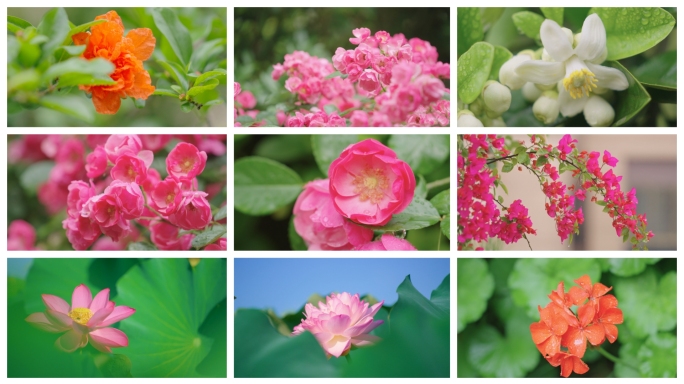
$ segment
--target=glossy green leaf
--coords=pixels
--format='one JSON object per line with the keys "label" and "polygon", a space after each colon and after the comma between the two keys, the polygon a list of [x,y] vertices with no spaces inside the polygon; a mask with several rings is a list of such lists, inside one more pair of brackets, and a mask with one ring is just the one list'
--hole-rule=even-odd
{"label": "glossy green leaf", "polygon": [[545,19],[542,15],[528,11],[522,11],[514,14],[512,16],[513,21],[519,32],[536,41],[540,41],[540,31],[541,25]]}
{"label": "glossy green leaf", "polygon": [[43,74],[42,83],[47,84],[53,80],[58,78],[58,87],[66,87],[80,85],[110,85],[117,83],[109,76],[115,69],[113,64],[107,60],[102,58],[98,58],[91,60],[86,60],[79,57],[74,57],[64,61],[53,65]]}
{"label": "glossy green leaf", "polygon": [[25,309],[27,314],[38,312],[44,312],[46,308],[41,296],[43,294],[50,294],[61,298],[70,303],[73,292],[76,287],[81,284],[87,284],[93,293],[97,293],[93,286],[89,286],[88,273],[92,259],[76,258],[35,258],[26,278],[25,297]]}
{"label": "glossy green leaf", "polygon": [[636,337],[644,337],[655,334],[659,331],[670,331],[676,326],[677,304],[676,285],[676,271],[669,272],[659,279],[653,267],[649,267],[642,273],[636,276],[614,279],[614,295],[618,298],[624,317],[624,323]]}
{"label": "glossy green leaf", "polygon": [[639,54],[653,47],[669,35],[675,25],[676,21],[670,13],[661,8],[616,7],[608,8],[592,8],[588,14],[595,13],[599,15],[606,29],[606,42],[608,50],[607,60],[619,60]]}
{"label": "glossy green leaf", "polygon": [[117,283],[117,304],[126,305],[136,309],[136,313],[120,323],[121,330],[127,334],[130,341],[125,353],[134,363],[131,372],[134,377],[192,377],[197,376],[196,368],[207,355],[212,347],[213,339],[199,333],[198,330],[212,309],[220,302],[226,298],[226,259],[203,258],[196,267],[191,267],[187,259],[183,258],[160,259],[160,258],[146,260],[130,269]]}
{"label": "glossy green leaf", "polygon": [[437,210],[440,215],[445,215],[450,213],[450,189],[441,192],[433,197],[430,201]]}
{"label": "glossy green leaf", "polygon": [[677,340],[676,336],[668,333],[657,333],[649,337],[639,350],[637,357],[640,361],[639,367],[639,371],[642,377],[657,378],[677,378]]}
{"label": "glossy green leaf", "polygon": [[215,78],[202,82],[202,85],[197,85],[190,88],[187,93],[187,96],[192,97],[196,97],[203,93],[211,90],[215,88],[219,84],[219,80]]}
{"label": "glossy green leaf", "polygon": [[428,192],[427,188],[427,184],[424,177],[422,175],[418,175],[416,178],[416,187],[414,191],[414,194],[422,198],[427,198],[427,194]]}
{"label": "glossy green leaf", "polygon": [[637,79],[623,66],[617,62],[605,62],[603,65],[618,69],[625,74],[629,84],[628,90],[616,92],[617,105],[615,107],[615,121],[613,126],[623,126],[649,103],[651,99],[650,95]]}
{"label": "glossy green leaf", "polygon": [[668,51],[650,59],[633,71],[633,75],[643,84],[653,87],[669,90],[676,90],[677,86],[677,51]]}
{"label": "glossy green leaf", "polygon": [[168,8],[156,8],[151,11],[156,25],[172,47],[173,51],[184,68],[189,64],[193,49],[190,35],[186,27],[180,21],[174,11]]}
{"label": "glossy green leaf", "polygon": [[[157,63],[163,67],[165,71],[169,73],[169,74],[176,82],[180,88],[179,93],[184,93],[188,88],[188,82],[183,71],[181,69],[169,62],[163,61],[157,61]],[[172,90],[175,85],[171,85]]]}
{"label": "glossy green leaf", "polygon": [[342,151],[352,144],[357,143],[359,139],[358,135],[311,135],[311,144],[315,161],[322,173],[327,176],[330,164],[339,157]]}
{"label": "glossy green leaf", "polygon": [[156,88],[154,92],[153,91],[153,95],[167,96],[177,98],[179,97],[179,95],[176,91],[168,89],[164,89]]}
{"label": "glossy green leaf", "polygon": [[214,221],[219,221],[225,219],[227,216],[227,205],[223,205],[225,206],[220,207],[218,211],[214,214]]}
{"label": "glossy green leaf", "polygon": [[206,82],[212,79],[221,78],[222,76],[226,76],[226,71],[222,69],[219,69],[210,71],[204,73],[198,77],[197,78],[194,83],[195,86],[204,84]]}
{"label": "glossy green leaf", "polygon": [[450,239],[450,214],[446,214],[448,215],[445,215],[440,224],[440,228],[442,232],[447,238],[448,239]]}
{"label": "glossy green leaf", "polygon": [[191,244],[192,248],[196,249],[200,249],[219,240],[221,237],[226,237],[227,231],[225,226],[218,224],[216,224],[211,227],[203,230],[194,237]]}
{"label": "glossy green leaf", "polygon": [[234,203],[237,210],[249,215],[266,215],[272,213],[281,207],[293,202],[302,190],[303,182],[297,173],[284,165],[269,159],[258,157],[246,157],[236,161],[234,167],[235,196]]}
{"label": "glossy green leaf", "polygon": [[563,18],[564,8],[560,7],[542,7],[540,8],[545,17],[554,21],[560,25],[561,27],[563,24]]}
{"label": "glossy green leaf", "polygon": [[38,33],[48,37],[48,41],[42,45],[42,58],[44,59],[50,57],[55,50],[59,47],[66,38],[70,30],[69,21],[66,12],[63,8],[54,8],[46,13],[38,26]]}
{"label": "glossy green leaf", "polygon": [[498,46],[494,46],[495,50],[494,51],[494,57],[492,65],[489,76],[489,80],[494,80],[499,81],[499,72],[501,67],[508,60],[514,56],[509,50],[504,47],[496,45]]}
{"label": "glossy green leaf", "polygon": [[70,45],[72,42],[72,36],[78,33],[83,32],[87,30],[93,26],[106,22],[108,20],[102,19],[96,20],[71,28],[68,33],[67,36],[62,43],[62,45]]}
{"label": "glossy green leaf", "polygon": [[409,164],[415,174],[428,174],[444,163],[449,156],[449,148],[450,144],[448,135],[392,135],[389,140],[388,144],[396,153],[398,158]]}
{"label": "glossy green leaf", "polygon": [[[508,279],[508,284],[515,304],[526,309],[527,315],[534,319],[539,317],[537,306],[545,306],[549,301],[548,294],[558,286],[559,282],[563,281],[567,292],[576,280],[587,273],[593,283],[600,281],[601,273],[600,265],[593,259],[574,258],[570,259],[560,258],[546,259],[538,258],[518,259]],[[623,299],[618,295],[619,300]]]}
{"label": "glossy green leaf", "polygon": [[264,157],[282,163],[288,163],[300,161],[311,158],[312,152],[312,142],[308,135],[276,135],[264,137],[259,141],[254,149],[254,155]]}
{"label": "glossy green leaf", "polygon": [[482,27],[485,33],[495,24],[505,12],[506,8],[502,7],[481,7],[480,10],[482,22]]}
{"label": "glossy green leaf", "polygon": [[457,304],[458,308],[457,311],[458,319],[457,328],[460,333],[467,325],[479,319],[487,308],[487,303],[494,290],[494,279],[488,268],[487,262],[483,259],[467,258],[458,258],[457,265],[457,289],[458,297]]}
{"label": "glossy green leaf", "polygon": [[458,59],[457,66],[457,70],[458,96],[464,104],[471,104],[480,94],[490,74],[494,59],[494,46],[485,42],[476,43]]}
{"label": "glossy green leaf", "polygon": [[220,54],[222,54],[225,59],[226,39],[217,39],[206,41],[197,48],[193,50],[190,63],[190,69],[202,72],[205,68],[210,60]]}
{"label": "glossy green leaf", "polygon": [[432,204],[426,200],[415,195],[412,201],[401,213],[393,215],[391,220],[384,226],[380,227],[370,227],[375,230],[388,231],[410,230],[428,227],[436,223],[441,219],[439,214]]}
{"label": "glossy green leaf", "polygon": [[94,108],[91,101],[82,97],[73,95],[49,95],[41,98],[40,102],[41,106],[69,115],[89,123],[93,123],[95,116]]}
{"label": "glossy green leaf", "polygon": [[474,7],[457,7],[457,53],[459,57],[470,48],[475,43],[484,40],[484,34],[481,16],[480,8]]}
{"label": "glossy green leaf", "polygon": [[610,259],[601,259],[607,261],[610,267],[610,271],[617,276],[626,277],[637,275],[644,271],[648,265],[654,264],[660,260],[660,258],[612,258]]}

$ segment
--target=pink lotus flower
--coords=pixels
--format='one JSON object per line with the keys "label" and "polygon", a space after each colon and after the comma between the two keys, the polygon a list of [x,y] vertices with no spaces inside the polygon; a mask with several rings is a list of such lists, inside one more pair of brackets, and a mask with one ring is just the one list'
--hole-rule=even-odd
{"label": "pink lotus flower", "polygon": [[43,294],[42,299],[48,309],[44,312],[32,313],[25,320],[38,328],[49,332],[58,333],[66,332],[55,343],[56,347],[66,352],[72,352],[79,348],[85,347],[90,342],[93,347],[104,353],[112,353],[111,348],[128,346],[128,339],[125,333],[117,329],[108,326],[129,317],[135,313],[135,309],[125,306],[116,307],[114,302],[109,300],[109,288],[103,289],[93,298],[91,292],[87,286],[83,284],[76,287],[72,295],[72,302],[71,307],[65,300],[53,295]]}
{"label": "pink lotus flower", "polygon": [[335,209],[343,216],[355,222],[362,224],[382,226],[389,222],[393,214],[403,211],[413,199],[416,181],[413,172],[407,163],[399,159],[394,151],[373,139],[368,139],[349,146],[341,153],[340,157],[332,162],[329,169],[330,183],[330,193]]}
{"label": "pink lotus flower", "polygon": [[202,151],[199,151],[197,147],[189,143],[179,143],[169,154],[166,160],[166,167],[169,175],[178,180],[186,180],[195,178],[198,175],[202,173],[206,164],[207,156],[206,152]]}
{"label": "pink lotus flower", "polygon": [[348,354],[352,345],[357,346],[369,345],[379,340],[378,337],[368,333],[385,322],[381,320],[373,321],[373,317],[378,311],[384,302],[384,300],[370,307],[368,303],[360,299],[358,294],[352,295],[344,291],[340,294],[332,294],[326,298],[326,303],[318,302],[318,308],[309,303],[305,304],[305,319],[294,328],[293,335],[299,335],[306,331],[310,331],[314,335],[325,351],[326,355],[338,357]]}
{"label": "pink lotus flower", "polygon": [[355,247],[355,250],[366,251],[371,251],[375,250],[382,251],[413,251],[417,250],[409,241],[395,237],[394,235],[388,233],[384,233],[379,240],[371,242]]}

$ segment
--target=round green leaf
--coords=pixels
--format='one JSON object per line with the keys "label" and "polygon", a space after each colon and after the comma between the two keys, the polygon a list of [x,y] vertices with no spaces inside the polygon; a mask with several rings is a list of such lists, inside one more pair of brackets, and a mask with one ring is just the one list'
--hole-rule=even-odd
{"label": "round green leaf", "polygon": [[426,175],[430,173],[445,162],[449,155],[449,150],[450,144],[448,135],[392,135],[389,140],[388,144],[397,154],[398,158],[408,163],[414,173]]}
{"label": "round green leaf", "polygon": [[628,80],[629,86],[627,90],[616,93],[617,104],[615,108],[615,122],[612,126],[623,126],[650,102],[651,97],[646,90],[632,74],[623,66],[617,62],[606,62],[602,65],[615,68],[623,72]]}
{"label": "round green leaf", "polygon": [[566,292],[575,284],[575,280],[586,274],[591,278],[592,283],[600,282],[601,266],[593,259],[582,259],[578,258],[568,259],[555,258],[553,259],[529,258],[518,260],[508,279],[508,283],[515,304],[526,309],[527,316],[534,319],[539,317],[538,306],[544,307],[549,301],[548,296],[552,290],[556,289],[560,281],[564,282]]}
{"label": "round green leaf", "polygon": [[660,258],[613,258],[609,259],[600,259],[605,260],[609,263],[611,272],[618,276],[627,277],[637,275],[645,270],[647,266],[654,264],[660,260]]}
{"label": "round green leaf", "polygon": [[450,213],[450,189],[441,192],[433,197],[430,201],[437,210],[440,215],[445,215]]}
{"label": "round green leaf", "polygon": [[663,276],[659,282],[655,270],[650,266],[642,274],[630,277],[614,279],[614,295],[619,299],[619,307],[623,311],[624,323],[636,337],[644,337],[655,334],[659,331],[668,331],[673,329],[676,325],[677,305],[676,284],[676,272],[672,271]]}
{"label": "round green leaf", "polygon": [[519,32],[524,34],[530,38],[536,41],[540,41],[540,31],[541,25],[545,19],[539,14],[528,11],[521,11],[523,12],[518,12],[512,15],[512,19]]}
{"label": "round green leaf", "polygon": [[545,17],[554,21],[560,25],[562,26],[563,24],[563,18],[564,8],[560,7],[542,7],[540,8]]}
{"label": "round green leaf", "polygon": [[35,194],[39,186],[48,180],[50,172],[54,168],[55,164],[53,161],[40,161],[30,165],[20,176],[20,182],[22,187],[29,192]]}
{"label": "round green leaf", "polygon": [[93,123],[95,116],[94,108],[91,101],[85,98],[74,95],[48,95],[41,98],[40,102],[41,106],[75,117],[89,123]]}
{"label": "round green leaf", "polygon": [[592,8],[588,14],[595,13],[599,15],[606,29],[606,40],[608,51],[607,60],[618,60],[639,54],[653,47],[669,35],[675,25],[676,21],[670,13],[661,8],[619,7],[612,7],[608,8]]}
{"label": "round green leaf", "polygon": [[490,74],[494,59],[494,46],[485,42],[477,42],[468,51],[458,58],[457,67],[457,84],[458,96],[464,104],[471,104],[480,94]]}
{"label": "round green leaf", "polygon": [[195,249],[200,249],[206,246],[215,242],[221,238],[226,236],[226,227],[219,224],[213,226],[204,230],[198,234],[193,238],[191,246]]}
{"label": "round green leaf", "polygon": [[649,337],[639,350],[637,357],[640,360],[639,371],[642,377],[659,378],[677,378],[677,341],[676,336],[668,333],[658,333]]}
{"label": "round green leaf", "polygon": [[226,259],[204,258],[193,269],[185,258],[160,259],[156,258],[144,261],[130,269],[117,283],[118,296],[116,302],[135,308],[136,313],[120,323],[121,330],[126,333],[129,339],[129,344],[124,353],[134,362],[131,372],[134,377],[192,377],[197,376],[196,368],[207,355],[212,347],[213,339],[199,333],[198,330],[210,312],[218,303],[226,298]]}
{"label": "round green leaf", "polygon": [[513,55],[509,50],[504,47],[496,45],[494,52],[494,57],[492,65],[489,76],[489,80],[494,80],[499,81],[499,72],[504,63],[510,59]]}
{"label": "round green leaf", "polygon": [[632,73],[642,83],[651,87],[660,88],[667,90],[676,90],[677,86],[677,51],[669,51],[649,59]]}
{"label": "round green leaf", "polygon": [[322,173],[327,176],[330,164],[339,157],[342,151],[350,145],[358,142],[359,140],[358,135],[311,135],[311,143],[315,160]]}
{"label": "round green leaf", "polygon": [[391,231],[408,230],[424,228],[432,225],[436,223],[440,220],[440,216],[436,209],[426,200],[415,195],[409,206],[400,213],[393,215],[391,220],[384,227],[370,227],[375,230],[379,230],[388,232]]}
{"label": "round green leaf", "polygon": [[281,207],[293,202],[302,190],[302,181],[298,174],[284,165],[268,159],[259,157],[246,157],[236,161],[234,165],[234,180],[235,208],[245,214],[258,216],[272,213]]}
{"label": "round green leaf", "polygon": [[460,332],[465,328],[467,324],[478,320],[484,312],[487,306],[487,302],[491,296],[494,290],[494,279],[488,269],[487,262],[482,259],[463,258],[459,258],[457,262],[457,291],[458,297],[457,304],[458,308],[457,312],[458,318],[458,332]]}
{"label": "round green leaf", "polygon": [[33,262],[26,279],[25,296],[25,309],[27,314],[38,312],[42,312],[46,310],[45,304],[43,303],[41,295],[46,294],[57,296],[70,303],[73,291],[78,285],[83,284],[88,285],[92,292],[94,287],[89,285],[88,276],[89,268],[93,259],[75,258],[63,259],[53,258],[35,258]]}
{"label": "round green leaf", "polygon": [[457,52],[458,56],[462,55],[465,52],[475,43],[484,40],[484,33],[482,24],[480,8],[474,7],[457,7]]}
{"label": "round green leaf", "polygon": [[156,25],[172,47],[173,51],[184,68],[189,64],[193,49],[190,35],[186,27],[180,21],[174,11],[168,8],[156,8],[151,11]]}

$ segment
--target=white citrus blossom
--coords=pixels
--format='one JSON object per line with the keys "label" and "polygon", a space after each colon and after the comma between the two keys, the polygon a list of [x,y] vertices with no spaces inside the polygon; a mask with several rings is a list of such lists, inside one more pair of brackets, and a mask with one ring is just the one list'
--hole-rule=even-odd
{"label": "white citrus blossom", "polygon": [[593,95],[589,97],[584,109],[584,117],[591,127],[605,127],[610,126],[613,122],[615,115],[613,107],[601,97]]}
{"label": "white citrus blossom", "polygon": [[533,103],[533,113],[536,119],[545,124],[551,124],[558,118],[560,105],[558,98],[558,93],[553,90],[546,91]]}
{"label": "white citrus blossom", "polygon": [[457,115],[457,127],[484,127],[481,121],[475,117],[471,111],[467,110],[460,110]]}
{"label": "white citrus blossom", "polygon": [[556,22],[548,19],[543,22],[540,31],[543,47],[554,61],[550,62],[539,60],[527,60],[516,67],[515,72],[524,80],[539,84],[554,84],[562,80],[563,86],[559,92],[560,112],[565,116],[574,116],[583,111],[588,100],[595,88],[600,87],[621,91],[629,86],[626,76],[619,70],[599,65],[605,59],[607,50],[605,28],[598,14],[592,14],[585,19],[582,30],[581,39],[574,49],[567,35]]}
{"label": "white citrus blossom", "polygon": [[491,118],[496,118],[500,116],[510,108],[511,100],[511,92],[509,88],[494,80],[490,80],[485,85],[482,92],[482,96],[485,106],[487,116]]}
{"label": "white citrus blossom", "polygon": [[516,74],[515,70],[518,65],[526,61],[534,59],[534,52],[530,50],[524,50],[511,58],[502,65],[499,71],[499,79],[500,83],[506,85],[512,90],[521,89],[526,82]]}

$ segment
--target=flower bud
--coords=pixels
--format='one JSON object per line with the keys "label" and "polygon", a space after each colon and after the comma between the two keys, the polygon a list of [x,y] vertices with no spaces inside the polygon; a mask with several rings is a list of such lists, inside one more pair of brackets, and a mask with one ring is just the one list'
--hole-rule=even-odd
{"label": "flower bud", "polygon": [[553,83],[555,84],[535,84],[535,87],[542,91],[547,91],[552,90],[557,87],[557,84]]}
{"label": "flower bud", "polygon": [[534,83],[528,82],[522,88],[522,94],[525,99],[529,102],[533,102],[535,101],[542,95],[543,91],[537,88]]}
{"label": "flower bud", "polygon": [[457,125],[459,127],[484,127],[481,121],[476,118],[473,113],[468,110],[463,110],[458,112]]}
{"label": "flower bud", "polygon": [[551,124],[557,119],[560,111],[560,104],[558,100],[558,93],[552,90],[550,91],[545,91],[535,102],[533,106],[533,111],[534,115],[537,119],[545,124]]}
{"label": "flower bud", "polygon": [[589,98],[584,108],[584,117],[588,124],[593,127],[606,127],[611,125],[615,116],[614,108],[600,96],[591,95]]}
{"label": "flower bud", "polygon": [[495,118],[490,118],[486,116],[485,116],[480,119],[482,123],[485,127],[507,127],[506,123],[504,121],[501,117]]}
{"label": "flower bud", "polygon": [[525,50],[510,59],[502,65],[499,71],[499,81],[503,84],[507,86],[512,90],[521,89],[525,82],[514,70],[523,62],[528,60],[532,60],[534,56],[534,52],[527,50]]}
{"label": "flower bud", "polygon": [[511,100],[511,93],[509,88],[493,80],[491,80],[486,83],[482,94],[487,114],[491,118],[495,118],[499,116],[510,108]]}
{"label": "flower bud", "polygon": [[468,109],[475,115],[480,115],[484,113],[484,102],[482,99],[482,97],[478,97],[475,101],[468,105]]}

